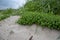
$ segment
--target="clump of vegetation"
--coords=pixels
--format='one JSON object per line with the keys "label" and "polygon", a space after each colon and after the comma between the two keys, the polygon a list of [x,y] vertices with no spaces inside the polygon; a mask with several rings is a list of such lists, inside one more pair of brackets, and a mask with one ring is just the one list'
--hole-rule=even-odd
{"label": "clump of vegetation", "polygon": [[20,15],[21,17],[18,21],[17,23],[25,25],[30,25],[34,24],[41,25],[43,27],[47,27],[51,29],[53,29],[60,30],[60,16],[55,14],[60,14],[60,0],[30,0],[32,1],[29,1],[24,5],[25,6],[20,9],[20,13],[23,15]]}
{"label": "clump of vegetation", "polygon": [[36,25],[41,25],[43,27],[47,27],[51,29],[53,29],[60,30],[60,16],[56,15],[48,14],[43,12],[37,13],[39,12],[28,12],[24,13],[20,19],[18,21],[19,24],[27,25],[38,24]]}
{"label": "clump of vegetation", "polygon": [[10,16],[7,15],[0,15],[0,21]]}
{"label": "clump of vegetation", "polygon": [[27,2],[25,6],[24,5],[24,9],[29,11],[33,11],[42,12],[40,11],[48,13],[50,12],[53,12],[55,14],[60,14],[60,0],[34,0]]}
{"label": "clump of vegetation", "polygon": [[0,13],[0,21],[12,15],[14,11],[13,9],[7,9],[5,10],[1,10]]}

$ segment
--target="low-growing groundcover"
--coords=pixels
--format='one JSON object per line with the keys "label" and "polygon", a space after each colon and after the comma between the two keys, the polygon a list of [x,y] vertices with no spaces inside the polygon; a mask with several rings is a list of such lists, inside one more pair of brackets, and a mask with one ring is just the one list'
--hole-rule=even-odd
{"label": "low-growing groundcover", "polygon": [[28,1],[24,6],[24,7],[21,8],[21,11],[20,9],[18,13],[22,14],[20,15],[21,17],[18,21],[17,23],[25,25],[30,25],[34,24],[41,25],[43,27],[47,27],[51,29],[53,29],[60,30],[60,15],[59,17],[60,13],[60,1],[58,0],[30,0],[32,1]]}
{"label": "low-growing groundcover", "polygon": [[10,16],[15,14],[16,10],[14,13],[14,9],[13,9],[9,8],[11,9],[1,10],[0,13],[0,21]]}
{"label": "low-growing groundcover", "polygon": [[7,15],[0,15],[0,21],[10,16]]}
{"label": "low-growing groundcover", "polygon": [[40,13],[36,12],[27,12],[25,13],[24,13],[18,21],[17,23],[25,25],[29,25],[34,24],[41,25],[43,27],[47,27],[51,29],[53,29],[60,30],[60,16],[51,14],[49,14],[41,12]]}

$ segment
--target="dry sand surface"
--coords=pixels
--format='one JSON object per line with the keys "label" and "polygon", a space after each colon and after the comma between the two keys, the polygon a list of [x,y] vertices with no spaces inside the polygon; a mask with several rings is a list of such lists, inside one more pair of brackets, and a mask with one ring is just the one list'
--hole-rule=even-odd
{"label": "dry sand surface", "polygon": [[[42,28],[39,26],[35,25],[35,24],[30,26],[24,25],[20,25],[15,22],[19,19],[19,16],[10,16],[10,17],[2,21],[0,21],[0,40],[29,40],[31,38],[33,40],[60,40],[59,37],[60,39],[59,35],[60,37],[60,31],[52,30],[46,28]],[[30,37],[33,36],[32,38]]]}

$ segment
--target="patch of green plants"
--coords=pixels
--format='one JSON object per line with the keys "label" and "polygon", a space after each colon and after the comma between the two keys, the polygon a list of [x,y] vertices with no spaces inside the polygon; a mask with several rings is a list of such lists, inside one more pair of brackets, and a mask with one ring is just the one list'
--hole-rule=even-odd
{"label": "patch of green plants", "polygon": [[33,0],[28,2],[27,2],[24,7],[24,9],[29,11],[33,11],[42,12],[40,11],[48,13],[50,12],[53,12],[55,14],[60,14],[60,0]]}
{"label": "patch of green plants", "polygon": [[0,15],[0,21],[10,16],[7,15]]}
{"label": "patch of green plants", "polygon": [[14,10],[12,9],[8,9],[4,10],[1,10],[0,13],[0,21],[12,15],[14,15]]}
{"label": "patch of green plants", "polygon": [[53,29],[60,30],[60,16],[51,14],[46,13],[42,12],[38,13],[40,12],[31,12],[27,11],[29,12],[24,13],[18,21],[17,23],[25,25],[30,25],[34,24],[41,25],[43,27],[47,27],[51,29]]}

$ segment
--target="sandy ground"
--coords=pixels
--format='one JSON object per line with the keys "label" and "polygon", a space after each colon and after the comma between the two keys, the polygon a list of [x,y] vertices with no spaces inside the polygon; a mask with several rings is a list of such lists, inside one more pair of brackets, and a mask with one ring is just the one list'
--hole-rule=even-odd
{"label": "sandy ground", "polygon": [[42,28],[39,26],[35,25],[35,24],[30,26],[22,25],[17,24],[16,22],[19,18],[19,16],[12,16],[2,21],[0,21],[0,40],[29,40],[31,36],[33,36],[32,39],[33,40],[60,40],[60,31],[52,30],[46,28]]}

